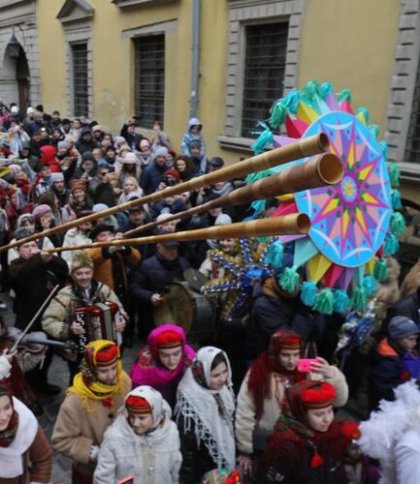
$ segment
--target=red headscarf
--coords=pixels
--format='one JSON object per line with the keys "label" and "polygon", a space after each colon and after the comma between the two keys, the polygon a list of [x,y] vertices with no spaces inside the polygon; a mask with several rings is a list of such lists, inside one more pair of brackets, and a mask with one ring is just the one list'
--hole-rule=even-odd
{"label": "red headscarf", "polygon": [[270,398],[271,394],[271,373],[279,373],[288,376],[294,383],[307,377],[303,374],[296,371],[289,371],[280,365],[278,358],[280,351],[286,349],[297,349],[302,350],[302,341],[300,336],[296,332],[289,330],[280,330],[271,336],[270,343],[268,351],[263,352],[254,362],[251,367],[248,382],[248,388],[253,398],[256,409],[256,419],[259,420],[262,416],[264,401],[265,398]]}

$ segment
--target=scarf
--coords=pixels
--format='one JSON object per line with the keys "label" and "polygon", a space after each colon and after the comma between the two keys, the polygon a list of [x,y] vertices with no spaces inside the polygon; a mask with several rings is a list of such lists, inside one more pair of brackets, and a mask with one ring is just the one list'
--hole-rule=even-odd
{"label": "scarf", "polygon": [[95,412],[95,408],[89,404],[91,400],[100,401],[106,407],[115,408],[114,394],[121,394],[123,390],[122,373],[122,365],[120,357],[117,361],[117,383],[113,385],[108,385],[97,380],[96,369],[96,353],[110,344],[110,342],[105,340],[98,340],[88,344],[88,346],[93,349],[92,353],[89,357],[88,351],[85,352],[85,356],[81,364],[81,371],[75,375],[72,386],[68,388],[66,394],[74,394],[80,397],[82,401],[82,406],[90,413]]}
{"label": "scarf", "polygon": [[16,431],[14,437],[8,446],[0,446],[0,480],[7,478],[17,478],[25,472],[24,466],[26,462],[24,456],[35,439],[39,426],[35,417],[29,409],[21,402],[15,398],[11,396],[15,412],[18,416],[18,423],[16,426]]}
{"label": "scarf", "polygon": [[306,374],[297,371],[297,369],[290,371],[281,366],[278,360],[278,356],[282,348],[282,339],[279,335],[292,336],[296,333],[286,330],[282,330],[272,335],[270,342],[269,350],[265,351],[255,360],[250,369],[248,381],[248,389],[252,396],[256,410],[256,420],[258,421],[262,417],[264,405],[264,399],[271,399],[273,389],[271,388],[272,374],[275,373],[284,377],[285,385],[289,386],[306,379]]}
{"label": "scarf", "polygon": [[[187,369],[178,387],[177,402],[175,410],[176,420],[182,415],[185,422],[185,428],[187,432],[194,426],[196,440],[199,445],[203,444],[207,449],[217,468],[225,468],[232,470],[235,466],[235,442],[233,424],[235,405],[233,393],[231,387],[231,371],[229,361],[226,354],[220,349],[210,346],[201,348],[198,352],[191,368]],[[228,384],[219,390],[213,390],[209,388],[211,368],[214,359],[220,353],[224,355],[228,368]]]}
{"label": "scarf", "polygon": [[[195,352],[186,342],[185,333],[182,328],[172,325],[162,325],[152,331],[148,338],[148,346],[142,349],[139,354],[136,362],[133,366],[130,375],[134,383],[145,385],[156,386],[160,387],[176,380],[180,380],[186,368],[190,366],[195,356]],[[177,331],[181,338],[182,344],[183,356],[178,366],[173,370],[169,370],[162,365],[159,360],[159,350],[157,346],[156,341],[160,334],[168,330]]]}

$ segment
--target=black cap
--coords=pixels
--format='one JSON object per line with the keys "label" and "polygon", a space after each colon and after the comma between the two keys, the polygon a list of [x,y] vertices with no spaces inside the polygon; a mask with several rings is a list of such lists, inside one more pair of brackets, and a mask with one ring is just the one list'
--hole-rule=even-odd
{"label": "black cap", "polygon": [[215,167],[216,167],[220,168],[224,166],[224,161],[222,158],[218,157],[214,157],[209,160],[209,164]]}
{"label": "black cap", "polygon": [[96,225],[91,231],[90,233],[90,237],[93,241],[100,233],[104,232],[109,231],[113,233],[114,232],[114,228],[112,225],[102,224],[98,224],[100,225]]}

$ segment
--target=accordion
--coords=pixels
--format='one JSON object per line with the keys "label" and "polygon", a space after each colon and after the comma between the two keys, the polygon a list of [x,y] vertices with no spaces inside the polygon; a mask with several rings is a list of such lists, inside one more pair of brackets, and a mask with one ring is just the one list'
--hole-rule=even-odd
{"label": "accordion", "polygon": [[79,352],[83,352],[87,344],[93,341],[101,339],[108,340],[121,344],[121,336],[116,330],[116,325],[119,321],[121,317],[118,305],[113,302],[105,302],[87,306],[80,307],[75,310],[75,321],[81,325],[85,332],[79,336]]}

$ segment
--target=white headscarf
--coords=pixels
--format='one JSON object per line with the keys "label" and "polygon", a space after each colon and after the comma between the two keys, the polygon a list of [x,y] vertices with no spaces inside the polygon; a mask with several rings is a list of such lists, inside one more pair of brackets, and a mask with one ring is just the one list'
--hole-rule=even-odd
{"label": "white headscarf", "polygon": [[[153,428],[156,428],[162,421],[165,417],[170,418],[171,416],[171,410],[168,403],[164,400],[160,392],[149,386],[143,385],[136,388],[128,393],[124,401],[125,404],[130,396],[140,397],[147,401],[151,408],[152,412]],[[126,406],[124,406],[123,414],[128,418],[128,412]]]}
{"label": "white headscarf", "polygon": [[[222,467],[232,470],[235,466],[235,442],[233,424],[235,405],[234,397],[231,387],[231,370],[229,361],[225,352],[212,346],[202,348],[198,351],[191,367],[187,369],[178,387],[175,413],[177,420],[181,414],[185,422],[185,427],[188,432],[194,424],[195,435],[198,443],[204,443],[217,467]],[[228,370],[228,383],[219,390],[210,389],[211,368],[215,358],[218,354],[223,354]]]}

